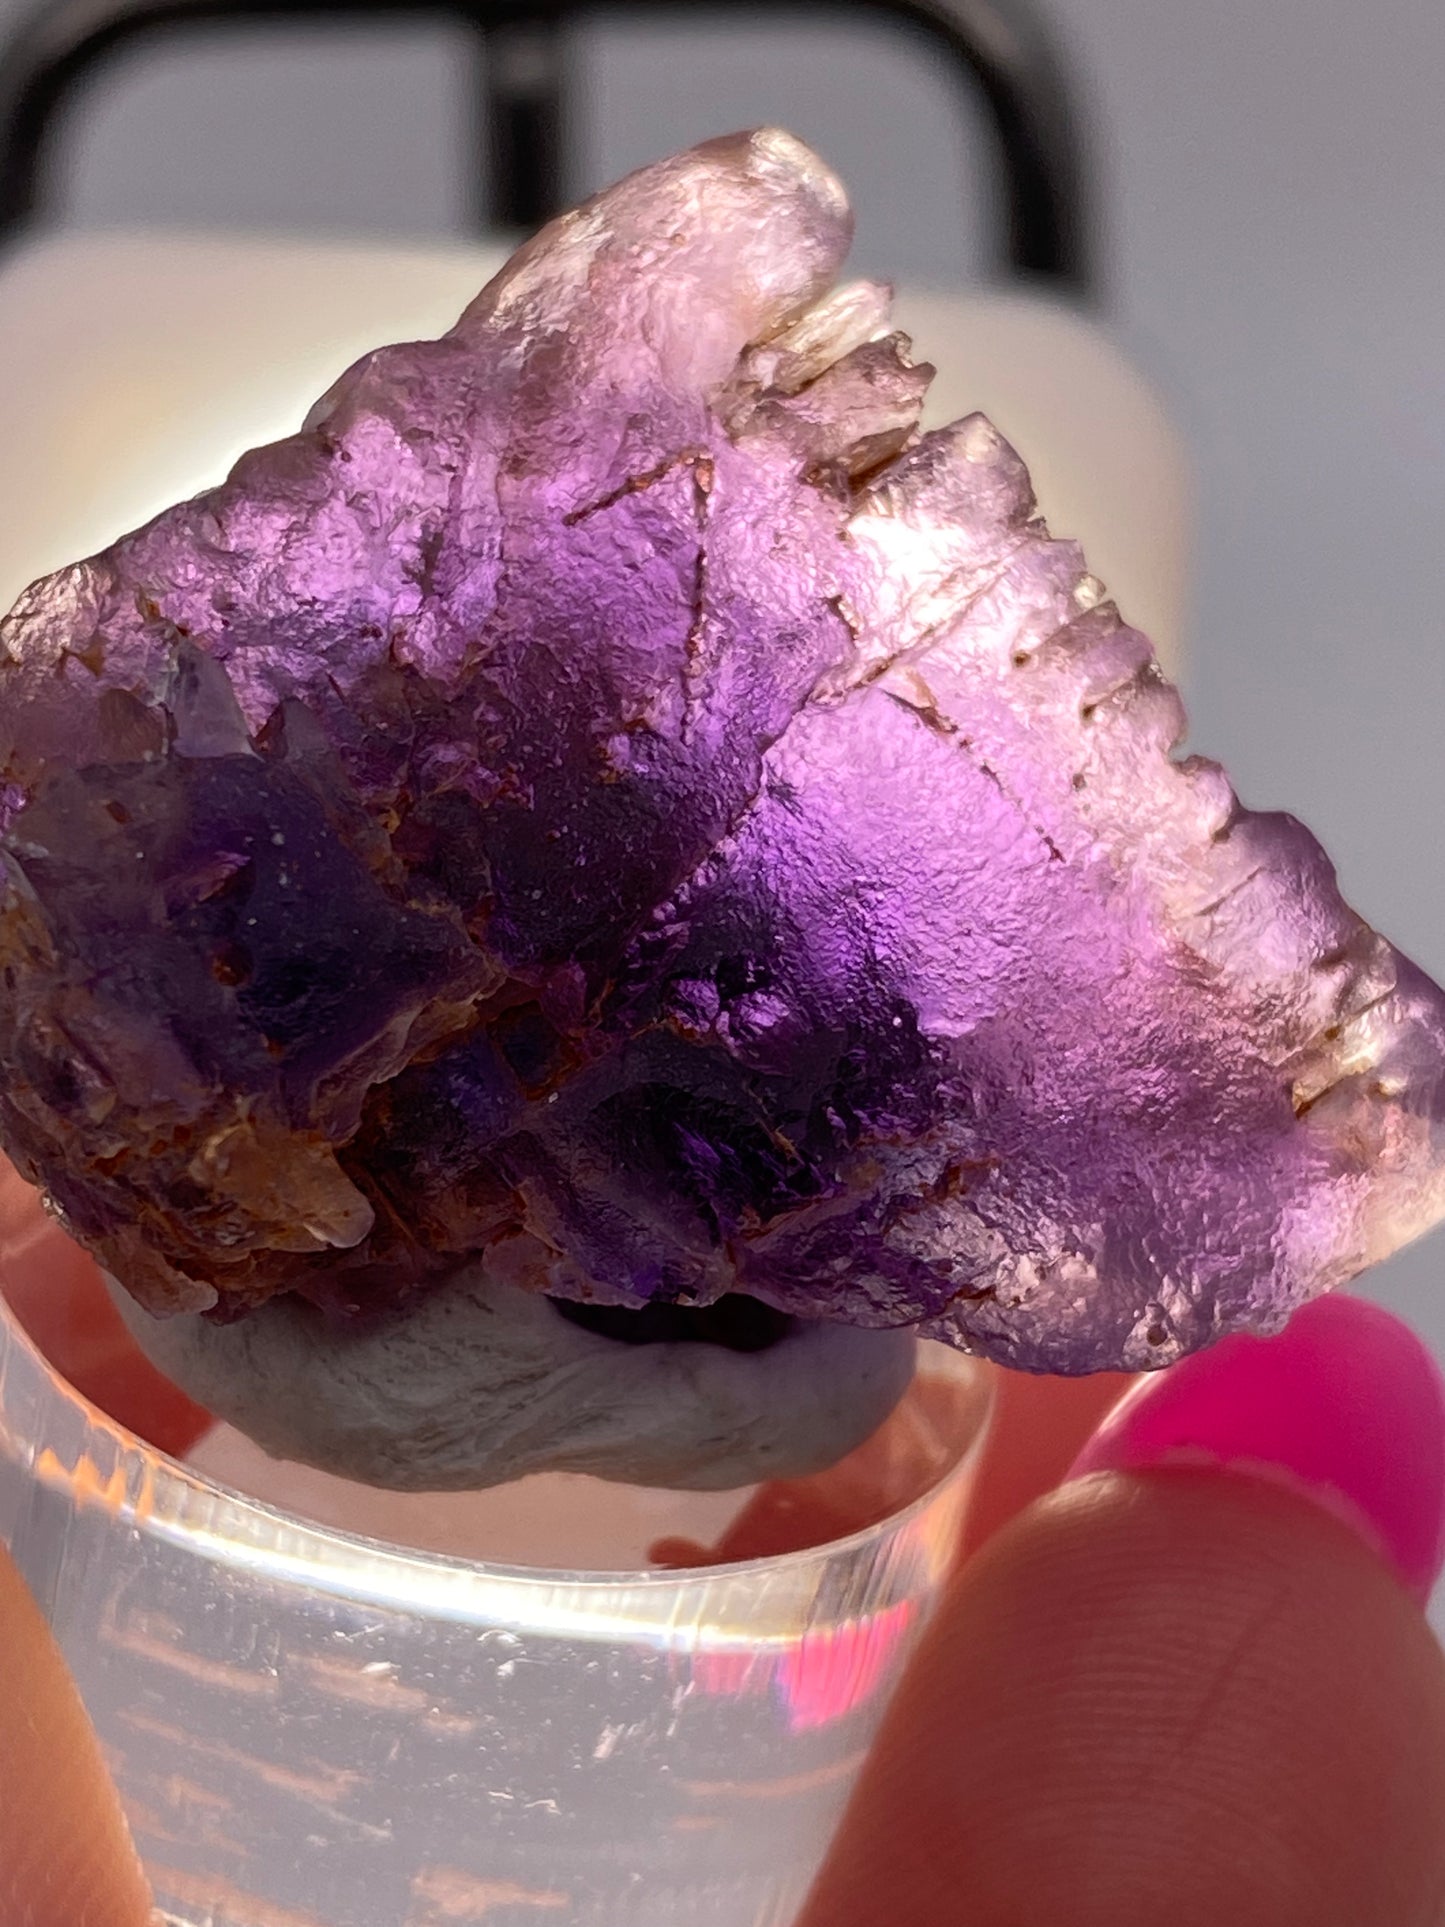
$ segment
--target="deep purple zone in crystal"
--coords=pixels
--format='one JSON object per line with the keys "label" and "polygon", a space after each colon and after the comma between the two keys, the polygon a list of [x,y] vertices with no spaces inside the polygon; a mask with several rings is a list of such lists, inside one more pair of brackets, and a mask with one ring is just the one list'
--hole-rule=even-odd
{"label": "deep purple zone in crystal", "polygon": [[1175,756],[1179,701],[1069,544],[1048,536],[1017,457],[979,418],[919,436],[925,381],[865,287],[809,320],[845,254],[849,220],[836,184],[796,142],[766,134],[715,143],[635,176],[532,242],[443,340],[379,350],[345,375],[295,438],[244,457],[226,484],[31,590],[0,632],[0,1140],[144,1304],[231,1317],[286,1289],[344,1310],[393,1301],[475,1256],[518,1285],[600,1305],[704,1304],[739,1291],[787,1313],[922,1328],[1036,1370],[1150,1365],[1239,1326],[1263,1327],[1440,1216],[1441,994],[1341,903],[1320,850],[1293,819],[1244,814],[1215,766]]}

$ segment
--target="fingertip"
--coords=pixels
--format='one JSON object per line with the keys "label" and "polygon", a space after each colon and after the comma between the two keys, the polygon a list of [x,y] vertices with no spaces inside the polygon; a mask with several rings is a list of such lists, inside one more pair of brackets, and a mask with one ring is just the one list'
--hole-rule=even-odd
{"label": "fingertip", "polygon": [[980,1364],[992,1387],[992,1408],[984,1458],[966,1518],[964,1553],[972,1557],[1008,1520],[1064,1480],[1088,1437],[1136,1380],[1124,1374],[1108,1373],[1070,1379],[1028,1374]]}
{"label": "fingertip", "polygon": [[1029,1508],[957,1575],[890,1710],[801,1927],[932,1927],[960,1917],[974,1927],[1067,1920],[1071,1927],[1279,1927],[1434,1927],[1445,1882],[1445,1686],[1440,1655],[1417,1609],[1384,1566],[1323,1509],[1271,1484],[1208,1470],[1093,1474]]}
{"label": "fingertip", "polygon": [[182,1458],[213,1425],[213,1418],[160,1373],[139,1349],[106,1291],[96,1261],[40,1212],[35,1194],[27,1189],[13,1197],[0,1185],[0,1298],[44,1358],[76,1391],[155,1448]]}
{"label": "fingertip", "polygon": [[1445,1562],[1445,1381],[1430,1350],[1405,1323],[1378,1305],[1341,1293],[1308,1304],[1274,1337],[1233,1336],[1138,1384],[1100,1424],[1079,1452],[1068,1476],[1207,1465],[1284,1484],[1344,1521],[1392,1569],[1419,1604],[1425,1604]]}
{"label": "fingertip", "polygon": [[147,1927],[152,1919],[150,1895],[115,1791],[79,1695],[44,1620],[9,1557],[0,1548],[0,1649],[5,1655],[6,1686],[0,1697],[0,1927]]}
{"label": "fingertip", "polygon": [[[1397,1318],[1343,1295],[1307,1306],[1276,1339],[1233,1338],[1131,1388],[1075,1452],[1064,1484],[1013,1519],[956,1577],[894,1704],[803,1927],[851,1927],[886,1916],[900,1927],[928,1927],[966,1908],[971,1927],[1067,1917],[1073,1927],[1150,1927],[1166,1914],[1174,1927],[1436,1926],[1445,1882],[1445,1667],[1418,1608],[1439,1569],[1445,1513],[1445,1388],[1431,1353]],[[1097,1387],[1060,1406],[1032,1450],[1056,1455],[1087,1414]],[[1056,1393],[1037,1400],[1049,1419]]]}

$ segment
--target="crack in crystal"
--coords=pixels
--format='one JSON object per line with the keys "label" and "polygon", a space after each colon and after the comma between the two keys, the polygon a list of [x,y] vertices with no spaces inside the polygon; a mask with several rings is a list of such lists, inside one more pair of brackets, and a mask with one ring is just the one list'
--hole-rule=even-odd
{"label": "crack in crystal", "polygon": [[664,458],[650,469],[627,477],[624,481],[594,500],[565,513],[561,519],[565,527],[574,527],[631,496],[641,493],[685,467],[711,461],[711,450],[700,446],[691,446]]}

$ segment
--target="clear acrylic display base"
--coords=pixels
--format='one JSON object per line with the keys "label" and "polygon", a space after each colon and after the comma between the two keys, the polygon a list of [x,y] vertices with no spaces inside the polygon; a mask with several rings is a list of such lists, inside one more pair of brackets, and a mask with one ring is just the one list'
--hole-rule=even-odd
{"label": "clear acrylic display base", "polygon": [[[186,1466],[157,1453],[91,1406],[54,1373],[0,1306],[0,1533],[51,1622],[95,1723],[163,1911],[186,1927],[784,1927],[796,1916],[895,1680],[953,1556],[986,1413],[986,1378],[967,1359],[927,1344],[906,1401],[874,1441],[821,1479],[727,1497],[637,1491],[576,1478],[537,1479],[471,1500],[388,1499],[266,1460],[231,1433],[213,1433]],[[669,1569],[645,1563],[659,1539],[723,1551],[749,1506],[769,1519],[767,1545],[787,1544],[791,1503],[803,1546],[727,1563]],[[831,1543],[808,1546],[807,1519],[870,1519]]]}

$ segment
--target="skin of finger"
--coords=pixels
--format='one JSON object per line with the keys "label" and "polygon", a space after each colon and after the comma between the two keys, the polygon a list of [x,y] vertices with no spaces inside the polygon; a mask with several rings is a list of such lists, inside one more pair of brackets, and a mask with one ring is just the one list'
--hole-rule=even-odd
{"label": "skin of finger", "polygon": [[1417,1606],[1352,1532],[1304,1499],[1247,1476],[1172,1471],[1082,1480],[1020,1514],[955,1579],[894,1702],[799,1927],[1160,1927],[1440,1927],[1445,1905],[1445,1664]]}
{"label": "skin of finger", "polygon": [[146,1441],[175,1456],[182,1456],[211,1428],[212,1418],[161,1375],[135,1344],[106,1291],[95,1261],[46,1216],[38,1193],[0,1159],[0,1292],[35,1345],[72,1386]]}
{"label": "skin of finger", "polygon": [[964,1539],[964,1553],[971,1557],[1017,1512],[1058,1485],[1094,1428],[1122,1394],[1138,1381],[1131,1375],[1105,1373],[1074,1379],[1025,1374],[990,1365],[980,1367],[992,1382],[992,1415],[985,1451],[969,1506]]}
{"label": "skin of finger", "polygon": [[0,1927],[145,1927],[152,1918],[149,1896],[118,1800],[77,1690],[36,1605],[8,1556],[0,1549],[0,1649],[4,1654],[5,1685],[0,1692]]}

